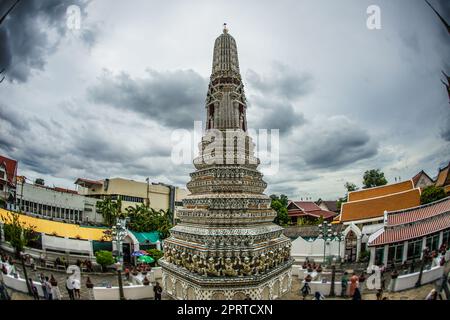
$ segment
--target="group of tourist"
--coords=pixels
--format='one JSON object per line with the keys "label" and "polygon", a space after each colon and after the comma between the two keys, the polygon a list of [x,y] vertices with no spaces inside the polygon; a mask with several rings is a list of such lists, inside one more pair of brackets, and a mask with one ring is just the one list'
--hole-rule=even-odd
{"label": "group of tourist", "polygon": [[[354,272],[350,278],[349,277],[348,272],[344,272],[344,273],[341,279],[341,292],[340,296],[344,298],[350,297],[354,300],[362,300],[362,290],[365,279],[366,281],[366,277],[363,273],[359,276]],[[309,284],[311,280],[311,276],[308,272],[308,274],[305,278],[304,284],[300,291],[300,293],[304,301],[311,293],[311,288]],[[323,300],[326,298],[318,291],[314,293],[314,300]],[[307,267],[309,273],[310,270],[314,270],[311,264],[311,268]]]}
{"label": "group of tourist", "polygon": [[[41,273],[37,278],[37,282],[41,284],[42,292],[45,300],[62,300],[62,295],[59,289],[58,283],[52,274],[50,278]],[[81,284],[78,279],[67,276],[65,284],[69,299],[72,300],[81,299],[80,288],[81,290]],[[38,289],[31,277],[28,280],[33,297],[36,300],[40,300],[40,297]]]}
{"label": "group of tourist", "polygon": [[137,266],[127,265],[124,270],[125,277],[127,281],[130,281],[131,275],[136,275],[140,273],[144,274],[144,275],[151,271],[151,267],[147,264],[138,264]]}

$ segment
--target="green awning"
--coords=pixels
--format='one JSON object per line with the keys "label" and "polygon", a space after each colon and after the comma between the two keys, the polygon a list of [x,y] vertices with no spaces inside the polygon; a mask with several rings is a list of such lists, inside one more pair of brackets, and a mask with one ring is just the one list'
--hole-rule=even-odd
{"label": "green awning", "polygon": [[140,244],[145,244],[150,242],[150,243],[154,244],[158,241],[161,241],[160,238],[159,232],[158,231],[146,232],[139,232],[131,231],[132,234],[136,237]]}

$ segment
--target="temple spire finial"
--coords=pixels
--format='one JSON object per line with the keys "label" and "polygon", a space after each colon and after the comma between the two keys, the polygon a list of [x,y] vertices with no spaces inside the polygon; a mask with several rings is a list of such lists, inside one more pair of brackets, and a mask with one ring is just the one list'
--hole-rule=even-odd
{"label": "temple spire finial", "polygon": [[227,33],[228,32],[227,23],[224,23],[223,26],[223,33]]}

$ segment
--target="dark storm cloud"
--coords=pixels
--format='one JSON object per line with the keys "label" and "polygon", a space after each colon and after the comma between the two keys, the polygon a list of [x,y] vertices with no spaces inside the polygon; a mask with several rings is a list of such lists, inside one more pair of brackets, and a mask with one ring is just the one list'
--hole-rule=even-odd
{"label": "dark storm cloud", "polygon": [[252,70],[248,70],[246,76],[247,81],[252,90],[258,91],[263,94],[267,94],[275,96],[281,99],[285,99],[294,100],[303,96],[311,92],[312,90],[312,76],[307,73],[297,73],[291,68],[283,64],[277,62],[273,64],[270,74],[265,75],[261,75]]}
{"label": "dark storm cloud", "polygon": [[447,118],[445,124],[445,126],[441,134],[441,136],[445,141],[449,141],[450,143],[450,109],[448,112]]}
{"label": "dark storm cloud", "polygon": [[377,154],[378,144],[371,138],[367,132],[345,117],[341,116],[337,116],[326,120],[307,128],[301,140],[300,149],[298,155],[303,158],[306,164],[313,168],[319,168],[334,169],[341,168],[363,159],[371,158]]}
{"label": "dark storm cloud", "polygon": [[6,107],[4,104],[0,103],[0,121],[5,121],[3,122],[8,123],[12,126],[17,129],[23,130],[28,128],[28,125],[21,116],[16,113],[11,109]]}
{"label": "dark storm cloud", "polygon": [[[271,71],[267,74],[261,75],[252,70],[248,70],[246,75],[249,91],[255,94],[250,95],[249,104],[249,126],[257,129],[261,128],[268,129],[279,129],[281,134],[288,134],[295,127],[302,126],[305,122],[304,115],[300,112],[296,112],[293,103],[300,98],[308,94],[312,91],[312,75],[305,73],[297,73],[287,66],[276,61],[272,66]],[[250,107],[256,106],[255,110]]]}
{"label": "dark storm cloud", "polygon": [[[45,66],[48,55],[57,48],[60,40],[68,31],[66,23],[66,11],[68,6],[73,5],[77,5],[81,8],[82,17],[86,16],[85,10],[90,0],[21,0],[0,27],[0,68],[5,68],[7,77],[11,81],[25,82],[28,78],[33,69],[42,70]],[[95,37],[93,32],[86,28],[82,31],[82,38],[89,44],[93,44]],[[0,14],[4,14],[14,2],[13,0],[4,0],[0,2]]]}
{"label": "dark storm cloud", "polygon": [[204,116],[204,111],[203,107],[207,89],[207,80],[194,71],[190,70],[183,70],[160,72],[153,70],[147,70],[147,76],[143,78],[133,78],[128,74],[123,72],[117,76],[105,70],[96,85],[88,88],[88,95],[93,102],[108,105],[122,110],[137,112],[165,126],[173,128],[193,128],[193,122],[203,120]]}
{"label": "dark storm cloud", "polygon": [[[86,120],[79,122],[68,113],[65,126],[55,125],[56,121],[52,119],[43,119],[0,106],[0,154],[6,155],[18,160],[22,169],[26,169],[44,175],[63,176],[70,179],[74,179],[73,172],[81,172],[87,176],[93,177],[104,176],[132,176],[138,174],[145,176],[152,176],[164,173],[170,174],[172,169],[166,160],[170,155],[170,147],[163,144],[144,143],[136,146],[132,144],[133,134],[129,135],[126,130],[110,130],[96,120]],[[122,128],[118,122],[112,124],[113,127]],[[185,174],[182,170],[176,168],[174,172]],[[7,117],[4,117],[4,110],[8,110]],[[112,123],[106,118],[102,119],[107,123]],[[143,132],[146,127],[141,127]]]}
{"label": "dark storm cloud", "polygon": [[257,130],[260,129],[279,129],[281,134],[289,134],[293,128],[301,126],[306,122],[305,118],[303,114],[295,111],[293,105],[287,101],[276,100],[269,97],[259,96],[250,96],[251,104],[250,102],[250,107],[254,105],[258,108],[255,110],[249,108],[249,127]]}

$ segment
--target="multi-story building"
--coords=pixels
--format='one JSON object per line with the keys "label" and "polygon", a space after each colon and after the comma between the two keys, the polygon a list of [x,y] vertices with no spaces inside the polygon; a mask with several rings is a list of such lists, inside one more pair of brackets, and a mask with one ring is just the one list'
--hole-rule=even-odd
{"label": "multi-story building", "polygon": [[383,227],[369,237],[369,245],[371,252],[369,265],[382,265],[401,264],[422,259],[424,249],[427,248],[432,251],[437,251],[443,246],[448,249],[450,245],[450,197],[431,203],[404,210],[385,212]]}
{"label": "multi-story building", "polygon": [[101,214],[97,213],[96,206],[97,200],[77,193],[77,191],[54,187],[56,188],[34,184],[26,183],[24,178],[19,178],[17,185],[17,206],[20,210],[28,215],[43,218],[74,223],[89,222],[101,223],[103,220]]}
{"label": "multi-story building", "polygon": [[340,215],[335,218],[334,223],[342,223],[345,227],[343,233],[345,237],[345,249],[344,256],[347,261],[358,261],[361,252],[367,250],[367,244],[370,235],[383,228],[384,215],[386,211],[394,211],[412,208],[420,205],[420,196],[421,192],[419,188],[415,188],[412,180],[408,180],[402,182],[350,192],[348,196],[348,202],[342,204]]}
{"label": "multi-story building", "polygon": [[177,216],[177,209],[182,206],[182,200],[189,193],[184,189],[160,183],[143,182],[120,178],[115,178],[100,180],[91,180],[82,178],[78,178],[75,183],[78,187],[78,193],[92,198],[101,199],[108,197],[114,200],[121,199],[123,212],[127,208],[131,206],[133,207],[140,204],[147,204],[152,208],[156,210],[170,210],[174,215],[175,220]]}
{"label": "multi-story building", "polygon": [[0,155],[0,207],[8,208],[12,208],[14,204],[16,195],[16,183],[17,169],[18,165],[17,161]]}

